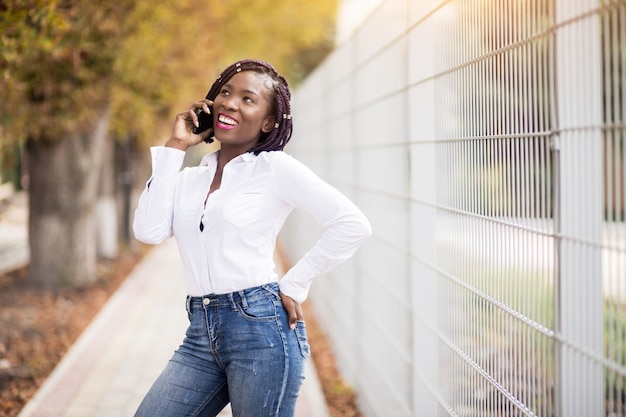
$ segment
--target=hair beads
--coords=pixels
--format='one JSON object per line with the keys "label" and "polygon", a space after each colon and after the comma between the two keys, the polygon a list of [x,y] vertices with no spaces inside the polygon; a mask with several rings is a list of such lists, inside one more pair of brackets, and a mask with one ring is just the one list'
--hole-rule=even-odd
{"label": "hair beads", "polygon": [[292,134],[292,119],[290,105],[290,101],[291,95],[287,81],[283,76],[278,73],[272,65],[263,61],[255,60],[241,60],[229,66],[219,75],[206,96],[207,99],[212,100],[216,98],[224,84],[235,74],[242,71],[252,71],[266,75],[271,79],[272,83],[270,98],[272,107],[271,110],[276,122],[273,130],[267,133],[263,133],[258,143],[248,151],[253,152],[258,155],[261,151],[281,151],[290,139]]}

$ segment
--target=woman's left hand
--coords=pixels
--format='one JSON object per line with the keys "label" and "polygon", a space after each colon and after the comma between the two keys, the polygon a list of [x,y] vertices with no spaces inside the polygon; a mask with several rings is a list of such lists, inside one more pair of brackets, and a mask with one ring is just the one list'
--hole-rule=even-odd
{"label": "woman's left hand", "polygon": [[294,300],[290,297],[282,293],[279,293],[282,303],[283,307],[288,315],[288,320],[290,329],[293,330],[296,328],[296,322],[299,320],[304,320],[304,318],[301,306]]}

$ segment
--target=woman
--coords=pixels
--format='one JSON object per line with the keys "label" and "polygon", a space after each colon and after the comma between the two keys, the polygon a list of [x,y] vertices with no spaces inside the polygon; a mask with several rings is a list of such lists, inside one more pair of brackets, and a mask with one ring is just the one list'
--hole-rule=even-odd
{"label": "woman", "polygon": [[[361,211],[344,196],[282,150],[291,137],[290,91],[287,82],[271,65],[260,61],[244,60],[231,65],[219,76],[204,100],[194,103],[191,109],[176,116],[171,135],[163,147],[152,147],[153,174],[141,196],[135,215],[134,230],[136,237],[143,242],[156,244],[173,235],[176,239],[182,261],[187,292],[187,310],[190,323],[184,340],[139,407],[136,416],[215,416],[230,402],[234,417],[293,416],[309,350],[300,304],[305,300],[312,280],[350,257],[371,233],[370,225]],[[276,237],[288,215],[296,206],[308,212],[325,228],[324,236],[278,281],[273,260]],[[180,169],[187,148],[215,138],[220,142],[220,150],[206,156],[198,167]],[[212,115],[213,127],[195,134],[201,112]]]}

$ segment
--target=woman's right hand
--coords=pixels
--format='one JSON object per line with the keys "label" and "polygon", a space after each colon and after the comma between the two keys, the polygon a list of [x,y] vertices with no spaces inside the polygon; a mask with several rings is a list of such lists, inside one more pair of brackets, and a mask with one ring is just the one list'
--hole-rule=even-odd
{"label": "woman's right hand", "polygon": [[185,151],[188,148],[202,142],[213,134],[213,127],[199,134],[194,134],[193,131],[194,126],[197,126],[198,120],[196,113],[196,109],[203,109],[204,112],[211,113],[209,108],[213,103],[211,100],[206,99],[193,103],[192,108],[182,113],[177,114],[171,133],[170,137],[164,146],[171,147]]}

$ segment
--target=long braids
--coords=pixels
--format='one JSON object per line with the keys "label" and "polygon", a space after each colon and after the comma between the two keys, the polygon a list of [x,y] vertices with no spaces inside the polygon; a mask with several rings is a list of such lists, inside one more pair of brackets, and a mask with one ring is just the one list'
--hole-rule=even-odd
{"label": "long braids", "polygon": [[266,62],[258,60],[246,59],[234,63],[225,69],[218,77],[207,94],[206,98],[213,101],[217,96],[226,82],[234,75],[239,72],[246,71],[252,71],[269,76],[272,81],[271,96],[270,98],[272,105],[271,111],[275,118],[275,124],[273,129],[267,133],[263,133],[258,143],[251,148],[248,152],[253,152],[258,155],[261,151],[281,151],[291,138],[293,126],[290,103],[291,95],[287,80],[280,74],[275,69],[272,65]]}

